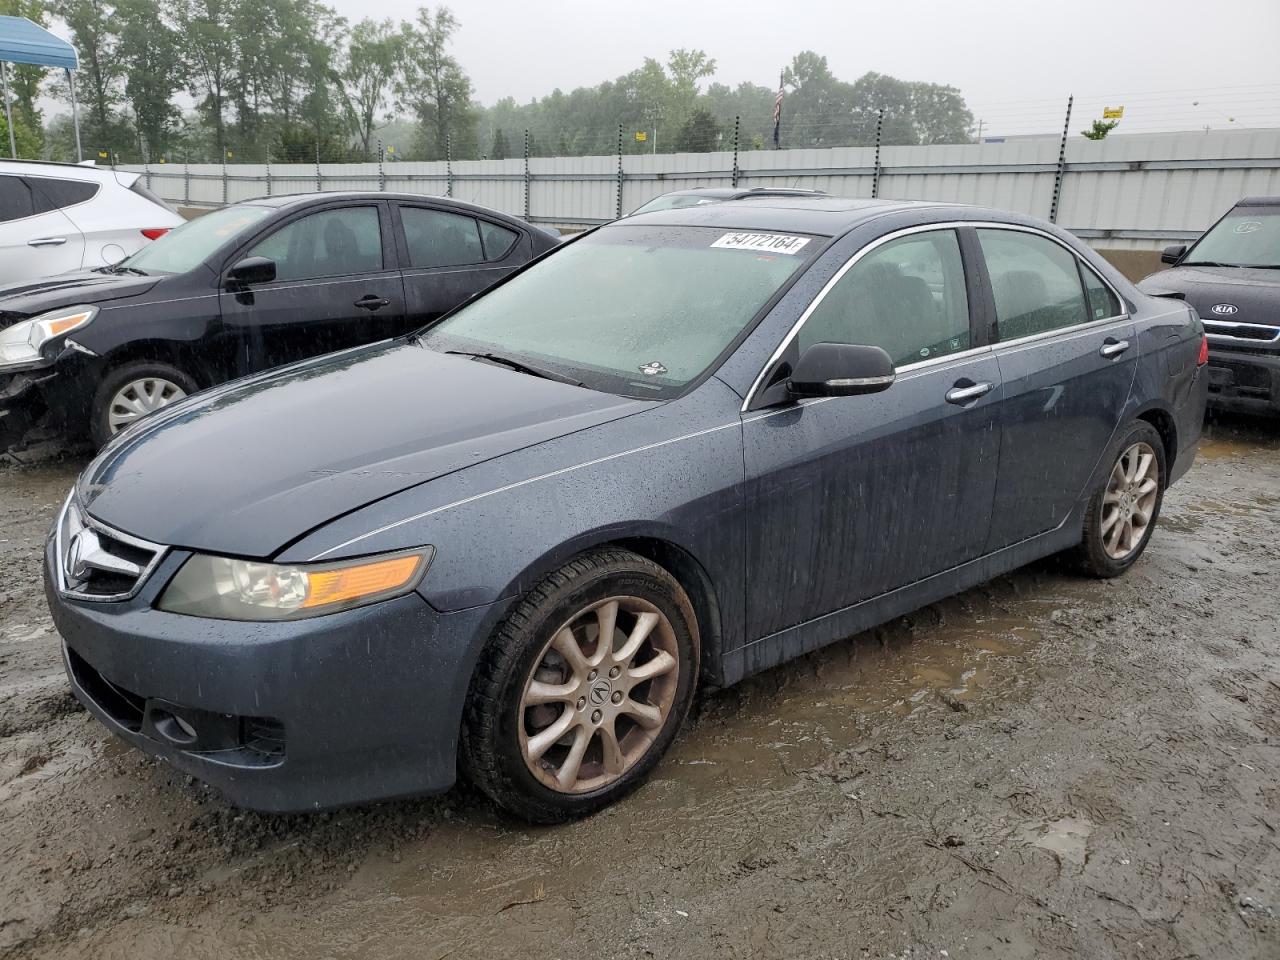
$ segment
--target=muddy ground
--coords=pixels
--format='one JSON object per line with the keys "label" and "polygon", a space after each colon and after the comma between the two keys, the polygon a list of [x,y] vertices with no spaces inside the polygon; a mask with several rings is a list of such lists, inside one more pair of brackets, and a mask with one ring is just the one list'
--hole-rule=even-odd
{"label": "muddy ground", "polygon": [[201,786],[115,741],[68,697],[39,585],[40,541],[78,466],[74,461],[0,471],[0,956],[182,958],[794,957],[1279,958],[1280,940],[1280,424],[1225,420],[1211,423],[1196,468],[1168,497],[1160,528],[1142,562],[1121,581],[1083,581],[1053,562],[1041,563],[702,700],[695,717],[651,782],[625,803],[580,825],[533,830],[500,818],[470,792],[309,817],[262,816],[234,810]]}

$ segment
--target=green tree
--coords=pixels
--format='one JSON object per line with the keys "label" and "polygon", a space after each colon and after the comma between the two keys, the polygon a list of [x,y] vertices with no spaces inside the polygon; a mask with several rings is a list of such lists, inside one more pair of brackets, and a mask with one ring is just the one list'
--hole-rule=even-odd
{"label": "green tree", "polygon": [[118,30],[119,24],[128,22],[128,16],[119,16],[105,0],[60,0],[54,11],[69,26],[81,65],[77,73],[77,94],[85,109],[82,133],[87,141],[96,141],[109,137],[117,107],[121,100],[123,68],[119,58],[120,36]]}
{"label": "green tree", "polygon": [[363,153],[369,156],[378,113],[388,110],[405,39],[391,20],[376,21],[366,18],[352,28],[340,75],[345,110],[349,129],[360,141]]}
{"label": "green tree", "polygon": [[510,154],[510,149],[506,135],[502,128],[497,128],[494,133],[491,148],[489,154],[490,159],[495,159],[499,160],[509,158]]}
{"label": "green tree", "polygon": [[[17,154],[19,159],[40,159],[42,150],[42,140],[26,121],[20,110],[14,110],[14,132]],[[0,158],[9,158],[9,127],[3,111],[0,108]]]}
{"label": "green tree", "polygon": [[420,154],[426,159],[433,160],[445,158],[447,143],[452,142],[453,157],[475,156],[476,134],[476,118],[471,105],[471,82],[460,64],[447,50],[459,24],[447,7],[441,6],[433,13],[429,7],[419,8],[415,24],[402,25],[404,40],[397,91],[401,103],[413,112],[419,123]]}
{"label": "green tree", "polygon": [[1114,129],[1119,125],[1120,120],[1110,120],[1098,119],[1093,121],[1089,129],[1081,130],[1081,135],[1086,138],[1091,140],[1098,141],[1102,140]]}
{"label": "green tree", "polygon": [[677,152],[705,152],[715,150],[722,135],[722,131],[714,116],[706,108],[698,108],[692,112],[677,136],[676,148]]}
{"label": "green tree", "polygon": [[154,0],[116,0],[116,19],[119,27],[118,68],[123,72],[125,98],[132,112],[138,135],[146,144],[151,158],[164,156],[170,149],[181,114],[172,99],[185,82],[181,40],[173,28],[162,18],[160,9]]}
{"label": "green tree", "polygon": [[189,91],[196,100],[210,128],[217,150],[226,145],[226,103],[239,80],[236,70],[239,57],[234,19],[236,8],[233,0],[166,0],[171,23],[182,38],[187,61],[186,77]]}

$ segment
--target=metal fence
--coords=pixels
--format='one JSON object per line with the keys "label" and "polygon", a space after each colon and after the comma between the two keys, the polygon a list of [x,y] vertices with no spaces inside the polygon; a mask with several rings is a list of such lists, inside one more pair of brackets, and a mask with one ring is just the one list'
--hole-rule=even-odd
{"label": "metal fence", "polygon": [[171,202],[196,206],[220,205],[267,195],[314,191],[367,190],[453,196],[543,223],[569,227],[597,224],[620,216],[655,196],[671,190],[705,186],[779,186],[817,188],[842,196],[965,202],[1018,211],[1053,220],[1097,247],[1149,249],[1195,237],[1242,195],[1280,194],[1280,129],[1109,136],[1102,141],[1050,136],[971,144],[734,151],[704,153],[523,158],[500,160],[334,164],[147,164],[122,167],[144,173],[150,188]]}

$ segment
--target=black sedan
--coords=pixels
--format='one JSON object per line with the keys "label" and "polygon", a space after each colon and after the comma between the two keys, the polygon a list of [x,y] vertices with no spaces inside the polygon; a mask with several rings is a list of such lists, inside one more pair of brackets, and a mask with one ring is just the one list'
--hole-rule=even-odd
{"label": "black sedan", "polygon": [[257,809],[303,810],[448,788],[458,769],[510,810],[539,822],[588,814],[638,786],[673,740],[700,682],[722,686],[1050,554],[1068,550],[1090,574],[1116,577],[1137,562],[1156,527],[1163,492],[1191,467],[1204,414],[1203,327],[1187,304],[1144,296],[1095,253],[1055,226],[1016,215],[956,205],[774,197],[624,218],[574,240],[417,334],[276,370],[191,397],[116,437],[78,479],[46,547],[46,589],[75,695],[114,732]]}
{"label": "black sedan", "polygon": [[1193,245],[1167,247],[1161,257],[1174,268],[1146,277],[1139,286],[1145,293],[1186,301],[1196,308],[1204,322],[1209,344],[1209,395],[1212,405],[1249,412],[1280,414],[1280,197],[1243,198]]}
{"label": "black sedan", "polygon": [[56,276],[0,287],[0,451],[39,436],[90,437],[98,446],[137,419],[205,387],[296,360],[398,336],[436,318],[560,242],[556,236],[489,209],[448,199],[375,193],[325,193],[258,199],[217,210],[185,224],[112,268]]}

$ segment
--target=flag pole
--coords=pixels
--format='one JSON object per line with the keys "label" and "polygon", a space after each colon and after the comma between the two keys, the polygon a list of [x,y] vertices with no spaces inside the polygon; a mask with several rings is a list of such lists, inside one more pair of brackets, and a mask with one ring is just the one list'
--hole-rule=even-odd
{"label": "flag pole", "polygon": [[780,123],[782,106],[784,94],[784,89],[785,67],[780,73],[779,85],[777,94],[775,99],[774,116],[774,123],[773,138],[775,149],[780,149]]}

